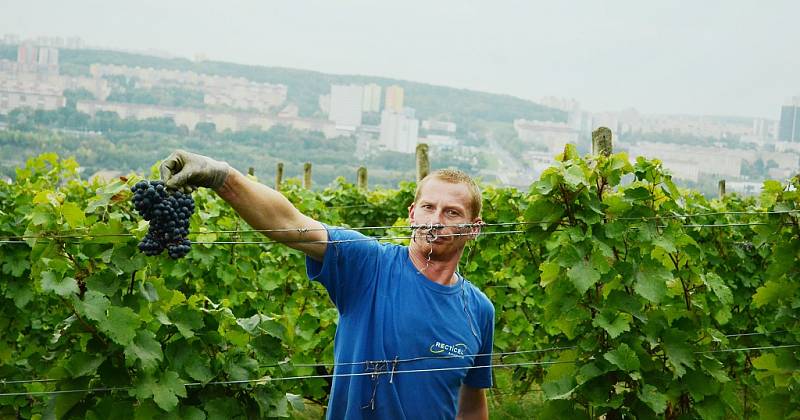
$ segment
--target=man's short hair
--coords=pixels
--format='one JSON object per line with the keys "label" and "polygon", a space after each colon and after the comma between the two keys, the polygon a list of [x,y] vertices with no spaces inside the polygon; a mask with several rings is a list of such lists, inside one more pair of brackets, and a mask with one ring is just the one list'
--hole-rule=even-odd
{"label": "man's short hair", "polygon": [[417,184],[414,201],[418,202],[422,189],[428,180],[434,178],[453,184],[465,184],[468,188],[471,196],[470,209],[472,218],[480,217],[482,206],[482,195],[479,187],[473,179],[463,171],[456,169],[449,168],[447,169],[441,169],[431,172]]}

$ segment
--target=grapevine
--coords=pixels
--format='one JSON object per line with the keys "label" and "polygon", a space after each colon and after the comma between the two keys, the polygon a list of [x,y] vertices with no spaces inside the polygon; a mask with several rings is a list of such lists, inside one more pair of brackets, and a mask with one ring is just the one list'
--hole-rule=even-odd
{"label": "grapevine", "polygon": [[[766,182],[760,197],[727,196],[710,200],[693,191],[677,189],[659,160],[630,159],[623,154],[581,157],[570,148],[528,189],[484,187],[484,233],[467,246],[458,270],[485,292],[496,308],[495,357],[497,388],[488,392],[493,401],[534,392],[543,399],[536,417],[557,418],[569,415],[611,418],[790,418],[799,416],[800,322],[800,180]],[[0,183],[0,380],[0,417],[120,418],[269,418],[294,416],[308,403],[324,404],[329,390],[336,312],[322,286],[306,279],[303,255],[252,232],[215,193],[203,189],[170,205],[171,217],[190,219],[177,236],[193,240],[192,251],[181,258],[146,258],[139,248],[157,223],[150,195],[165,200],[157,185],[134,175],[96,184],[80,179],[77,162],[44,154],[18,169],[12,184]],[[413,199],[414,183],[403,183],[396,189],[363,191],[342,180],[322,191],[308,191],[291,179],[280,190],[303,213],[334,226],[383,226],[366,234],[399,238],[409,234],[406,208]],[[289,377],[302,379],[279,381],[258,380]]]}

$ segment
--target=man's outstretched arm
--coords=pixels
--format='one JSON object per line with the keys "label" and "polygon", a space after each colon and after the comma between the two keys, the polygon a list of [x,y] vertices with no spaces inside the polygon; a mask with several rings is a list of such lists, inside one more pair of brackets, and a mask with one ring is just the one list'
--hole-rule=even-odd
{"label": "man's outstretched arm", "polygon": [[464,384],[460,387],[457,420],[488,420],[488,406],[485,394],[484,389],[480,388],[474,388]]}
{"label": "man's outstretched arm", "polygon": [[237,211],[251,227],[257,230],[267,230],[282,229],[277,232],[263,232],[271,239],[285,243],[289,246],[298,250],[319,261],[323,259],[326,248],[327,233],[320,223],[301,213],[280,193],[264,185],[250,180],[224,162],[217,161],[208,157],[181,150],[177,150],[162,162],[160,169],[162,179],[169,188],[189,191],[199,187],[212,188]]}
{"label": "man's outstretched arm", "polygon": [[253,228],[257,230],[284,229],[288,230],[277,232],[265,232],[264,234],[275,241],[284,242],[289,246],[302,252],[316,260],[322,261],[326,250],[327,233],[321,223],[301,213],[289,200],[276,190],[247,178],[235,169],[231,169],[222,186],[216,189],[217,194],[231,205],[244,220]]}

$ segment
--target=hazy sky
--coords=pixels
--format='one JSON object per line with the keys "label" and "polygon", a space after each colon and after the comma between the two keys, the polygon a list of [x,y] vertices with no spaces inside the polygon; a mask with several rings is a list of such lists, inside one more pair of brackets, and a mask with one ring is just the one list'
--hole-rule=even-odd
{"label": "hazy sky", "polygon": [[42,35],[80,36],[89,44],[142,50],[153,48],[188,57],[200,52],[215,60],[309,69],[334,73],[375,75],[508,94],[534,100],[547,95],[576,98],[587,110],[598,111],[636,107],[640,112],[756,116],[778,119],[780,105],[787,97],[800,94],[800,0],[739,1],[682,1],[472,1],[412,0],[394,1],[362,0],[279,1],[99,0],[0,0],[0,33],[14,33],[27,37]]}

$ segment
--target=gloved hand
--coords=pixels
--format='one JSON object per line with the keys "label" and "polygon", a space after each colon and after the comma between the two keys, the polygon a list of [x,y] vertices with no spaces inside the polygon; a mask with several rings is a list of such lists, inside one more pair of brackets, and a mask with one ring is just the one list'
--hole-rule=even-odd
{"label": "gloved hand", "polygon": [[166,159],[160,165],[161,178],[167,188],[190,192],[199,187],[204,187],[216,189],[222,186],[231,168],[227,163],[218,161],[205,156],[180,150],[176,150]]}

